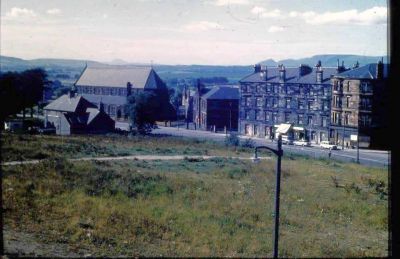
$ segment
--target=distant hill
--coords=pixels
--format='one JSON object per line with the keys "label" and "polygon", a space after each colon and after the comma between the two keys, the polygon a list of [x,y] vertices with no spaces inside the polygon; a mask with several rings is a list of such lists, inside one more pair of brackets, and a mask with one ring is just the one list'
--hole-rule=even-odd
{"label": "distant hill", "polygon": [[[260,64],[270,66],[277,66],[278,64],[282,64],[289,67],[297,67],[301,64],[307,64],[311,66],[315,66],[320,59],[322,66],[329,67],[336,67],[338,58],[341,66],[343,60],[346,67],[351,67],[358,61],[361,66],[367,64],[371,63],[375,63],[383,57],[379,56],[372,56],[350,55],[328,54],[326,55],[316,55],[311,57],[299,59],[287,59],[276,61],[272,59],[268,59],[260,62]],[[388,56],[383,56],[384,63],[388,62]]]}
{"label": "distant hill", "polygon": [[[82,71],[87,63],[88,66],[107,66],[111,64],[116,65],[145,65],[138,63],[129,63],[120,59],[116,59],[110,62],[105,63],[89,60],[61,59],[38,59],[26,60],[18,58],[4,56],[0,56],[0,68],[1,72],[12,71],[21,71],[32,68],[41,67],[48,71],[50,77],[59,78],[69,73],[71,83]],[[187,65],[164,65],[154,64],[154,68],[163,80],[197,78],[226,77],[232,83],[237,83],[240,79],[253,72],[253,65],[241,66]],[[269,66],[276,66],[283,63],[286,66],[298,66],[303,63],[313,66],[320,60],[323,66],[335,67],[337,63],[337,59],[344,62],[346,67],[352,67],[357,61],[362,65],[377,62],[381,57],[350,55],[337,55],[332,54],[328,55],[318,55],[307,58],[297,59],[290,59],[275,61],[272,59],[265,60],[259,63]],[[387,63],[387,58],[385,55],[384,62]]]}
{"label": "distant hill", "polygon": [[20,71],[33,68],[40,67],[46,69],[58,69],[63,68],[78,69],[82,69],[86,63],[89,65],[101,65],[101,62],[92,61],[68,59],[38,59],[26,60],[18,58],[11,57],[5,56],[0,56],[0,68],[2,72],[9,71]]}

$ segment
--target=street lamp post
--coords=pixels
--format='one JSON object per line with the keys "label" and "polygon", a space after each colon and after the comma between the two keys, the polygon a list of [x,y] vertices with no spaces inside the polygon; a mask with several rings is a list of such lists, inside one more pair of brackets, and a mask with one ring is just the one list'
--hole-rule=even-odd
{"label": "street lamp post", "polygon": [[282,137],[280,134],[278,137],[277,149],[275,149],[265,146],[259,146],[255,148],[255,153],[253,158],[253,162],[259,162],[260,160],[258,157],[258,150],[261,149],[266,149],[272,151],[276,156],[277,154],[276,174],[276,178],[275,203],[275,210],[274,217],[275,215],[274,236],[274,250],[273,252],[274,258],[278,258],[278,250],[279,228],[279,216],[280,194],[280,189],[281,167],[281,159],[283,155],[282,144]]}

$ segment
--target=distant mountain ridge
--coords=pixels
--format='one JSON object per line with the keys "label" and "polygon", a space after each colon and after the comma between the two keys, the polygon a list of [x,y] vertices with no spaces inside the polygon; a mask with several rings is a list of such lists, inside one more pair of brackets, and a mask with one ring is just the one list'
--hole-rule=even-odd
{"label": "distant mountain ridge", "polygon": [[325,55],[315,55],[311,57],[304,58],[298,59],[287,59],[276,61],[272,59],[268,59],[260,62],[260,64],[274,67],[282,64],[288,67],[297,67],[301,64],[306,64],[311,66],[315,66],[320,60],[323,67],[337,67],[337,60],[339,59],[340,66],[344,62],[345,67],[352,67],[358,60],[360,66],[365,65],[371,63],[375,63],[383,57],[384,63],[388,63],[388,56],[370,56],[354,55],[346,54],[348,55],[336,54],[327,54]]}
{"label": "distant mountain ridge", "polygon": [[[28,69],[40,67],[54,74],[66,73],[67,71],[74,76],[81,73],[86,65],[90,66],[131,65],[144,65],[148,66],[151,64],[146,64],[127,62],[120,59],[115,59],[112,61],[103,63],[90,60],[68,59],[38,59],[26,60],[19,58],[4,56],[0,56],[0,72],[15,71],[22,71]],[[188,78],[225,77],[232,83],[236,83],[241,79],[254,71],[253,64],[249,65],[232,65],[228,66],[214,65],[171,65],[153,64],[154,68],[163,80],[167,80],[175,78],[182,79]],[[277,61],[270,59],[259,62],[265,65],[275,67],[279,64],[283,64],[289,67],[297,67],[301,64],[307,64],[314,67],[320,59],[323,67],[336,67],[338,58],[341,65],[343,60],[346,67],[351,67],[358,61],[361,66],[370,63],[376,63],[382,57],[372,56],[348,55],[338,55],[330,54],[328,55],[316,55],[311,57],[299,59],[288,59]],[[384,56],[384,62],[387,63],[387,56]]]}

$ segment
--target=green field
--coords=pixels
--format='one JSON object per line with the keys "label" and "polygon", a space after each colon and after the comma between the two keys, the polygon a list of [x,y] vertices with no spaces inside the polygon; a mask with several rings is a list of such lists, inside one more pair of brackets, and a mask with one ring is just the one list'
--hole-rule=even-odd
{"label": "green field", "polygon": [[[228,158],[200,159],[187,159],[175,161],[145,161],[135,160],[98,162],[92,161],[70,162],[61,157],[112,156],[125,152],[131,154],[199,154],[250,157],[253,149],[243,148],[238,150],[215,143],[168,137],[134,137],[112,136],[108,137],[92,136],[88,137],[22,136],[2,134],[2,151],[4,161],[46,158],[43,162],[32,165],[3,166],[3,202],[5,227],[17,233],[31,233],[43,244],[67,244],[72,251],[85,250],[96,256],[122,256],[261,257],[272,256],[274,184],[275,159],[263,160],[259,165],[246,160]],[[388,174],[387,169],[371,168],[355,164],[324,160],[316,160],[298,156],[285,156],[282,163],[283,170],[281,199],[280,256],[291,257],[388,257],[388,205],[387,194]],[[39,156],[38,151],[46,155]]]}

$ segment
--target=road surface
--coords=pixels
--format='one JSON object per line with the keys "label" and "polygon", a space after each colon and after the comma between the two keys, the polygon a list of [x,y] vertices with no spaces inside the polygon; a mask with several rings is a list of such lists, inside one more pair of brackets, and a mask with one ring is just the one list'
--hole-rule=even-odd
{"label": "road surface", "polygon": [[[193,130],[186,130],[185,128],[165,127],[159,126],[159,128],[152,131],[153,134],[162,134],[167,135],[188,137],[223,142],[226,135],[223,133],[216,133],[207,131]],[[386,167],[390,166],[390,155],[388,151],[384,151],[360,149],[359,152],[359,158],[360,164],[371,166]],[[308,155],[315,158],[328,158],[329,150],[323,149],[318,146],[304,147],[289,145],[283,145],[284,153],[288,153]],[[331,159],[335,159],[343,161],[356,162],[357,158],[357,149],[347,149],[341,150],[339,146],[339,150],[331,150]],[[260,138],[251,138],[254,142],[256,146],[263,145],[274,147],[276,144],[268,140]],[[250,137],[243,136],[239,136],[240,139],[247,139]]]}

